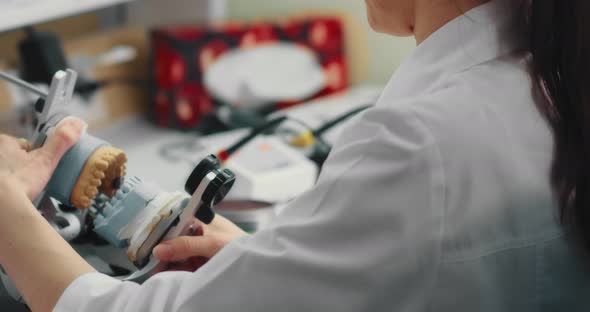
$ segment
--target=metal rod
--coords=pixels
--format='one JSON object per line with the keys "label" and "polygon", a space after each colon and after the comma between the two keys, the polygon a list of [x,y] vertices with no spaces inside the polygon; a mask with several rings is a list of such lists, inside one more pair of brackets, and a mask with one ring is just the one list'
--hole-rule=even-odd
{"label": "metal rod", "polygon": [[31,84],[27,82],[7,74],[4,72],[0,71],[0,79],[2,79],[12,83],[33,93],[45,99],[48,95],[47,93],[43,91]]}

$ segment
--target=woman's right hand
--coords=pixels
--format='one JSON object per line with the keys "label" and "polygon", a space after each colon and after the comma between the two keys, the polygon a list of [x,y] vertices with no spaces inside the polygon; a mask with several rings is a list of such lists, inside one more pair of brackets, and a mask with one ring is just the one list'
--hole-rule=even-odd
{"label": "woman's right hand", "polygon": [[16,193],[25,193],[31,201],[35,199],[42,191],[50,179],[57,165],[62,157],[69,149],[73,145],[78,141],[87,126],[82,120],[71,117],[67,117],[60,122],[54,132],[48,137],[43,146],[35,150],[31,150],[31,144],[23,139],[18,139],[0,134],[0,195],[0,206],[3,213],[12,208],[11,206],[5,203],[7,195],[13,195]]}
{"label": "woman's right hand", "polygon": [[195,271],[221,250],[225,246],[232,241],[237,238],[248,234],[233,223],[220,215],[216,215],[213,221],[207,225],[194,218],[193,225],[195,231],[194,236],[183,236],[167,241],[160,243],[154,250],[154,255],[161,261],[169,263],[182,262],[183,264],[179,266],[171,267],[171,270]]}

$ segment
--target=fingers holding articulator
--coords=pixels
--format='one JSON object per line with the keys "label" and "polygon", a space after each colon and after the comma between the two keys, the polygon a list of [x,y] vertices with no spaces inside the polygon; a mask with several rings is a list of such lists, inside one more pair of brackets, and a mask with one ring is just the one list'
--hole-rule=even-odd
{"label": "fingers holding articulator", "polygon": [[109,197],[113,197],[121,185],[125,174],[127,157],[124,152],[95,137],[84,133],[78,143],[69,150],[60,161],[46,189],[48,195],[66,205],[81,209],[86,209],[90,207],[94,199],[101,193]]}

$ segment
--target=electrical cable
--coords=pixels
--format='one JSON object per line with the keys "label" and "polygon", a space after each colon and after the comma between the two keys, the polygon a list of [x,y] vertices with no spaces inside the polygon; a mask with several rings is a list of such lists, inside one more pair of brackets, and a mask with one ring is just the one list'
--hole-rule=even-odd
{"label": "electrical cable", "polygon": [[223,149],[217,153],[217,157],[223,162],[224,162],[236,152],[259,135],[277,126],[289,118],[286,116],[282,116],[270,120],[264,124],[260,126],[253,128],[250,133],[226,149]]}
{"label": "electrical cable", "polygon": [[[355,115],[371,107],[371,105],[365,105],[346,112],[326,122],[316,129],[304,131],[304,132],[288,142],[293,146],[300,147],[304,147],[316,144],[322,144],[322,148],[316,150],[321,152],[322,155],[316,155],[317,152],[312,155],[312,160],[320,162],[319,165],[325,160],[329,152],[330,148],[321,138],[322,134]],[[218,152],[217,156],[223,163],[228,159],[236,152],[259,135],[267,131],[276,127],[287,120],[292,120],[299,123],[305,127],[310,128],[305,123],[294,118],[286,116],[282,116],[272,119],[261,125],[252,129],[250,133],[229,147]]]}
{"label": "electrical cable", "polygon": [[373,106],[371,105],[365,105],[360,107],[353,109],[340,115],[325,123],[316,129],[312,131],[312,132],[315,137],[319,137],[332,128],[337,125],[352,117],[365,110]]}
{"label": "electrical cable", "polygon": [[346,112],[326,122],[317,128],[312,130],[305,131],[296,137],[290,140],[289,144],[300,148],[304,148],[312,146],[311,152],[308,156],[308,158],[321,168],[330,153],[332,147],[322,137],[323,134],[329,130],[361,112],[371,107],[373,105],[365,105]]}
{"label": "electrical cable", "polygon": [[[343,122],[359,113],[371,107],[373,105],[363,105],[365,106],[358,107],[339,115],[332,119],[324,123],[315,129],[311,129],[302,133],[289,141],[290,145],[302,148],[315,144],[321,138],[324,133]],[[306,124],[298,120],[298,122],[304,125]]]}
{"label": "electrical cable", "polygon": [[[287,141],[288,144],[295,147],[303,148],[314,146],[313,153],[307,156],[319,166],[321,166],[327,157],[331,148],[321,137],[322,134],[355,115],[372,106],[366,105],[358,107],[344,113],[326,122],[316,129],[311,129],[311,127],[304,122],[295,118],[284,115],[269,120],[258,126],[252,128],[248,134],[227,148],[218,151],[216,155],[222,163],[226,161],[239,150],[258,136],[271,131],[279,134],[280,131],[273,130],[285,121],[290,120],[300,124],[303,128],[307,129],[293,138]],[[163,151],[170,148],[169,146],[160,150],[163,156],[168,158],[168,153]],[[184,146],[183,142],[180,146]]]}

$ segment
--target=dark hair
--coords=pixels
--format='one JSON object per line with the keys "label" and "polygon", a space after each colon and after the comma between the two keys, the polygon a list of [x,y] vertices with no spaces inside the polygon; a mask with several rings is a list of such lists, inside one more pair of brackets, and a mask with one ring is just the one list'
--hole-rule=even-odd
{"label": "dark hair", "polygon": [[551,183],[559,204],[561,221],[566,230],[571,231],[587,252],[590,252],[590,0],[529,0],[526,4],[528,12],[530,47],[535,74],[547,98],[541,108],[553,129],[555,145],[551,176]]}

